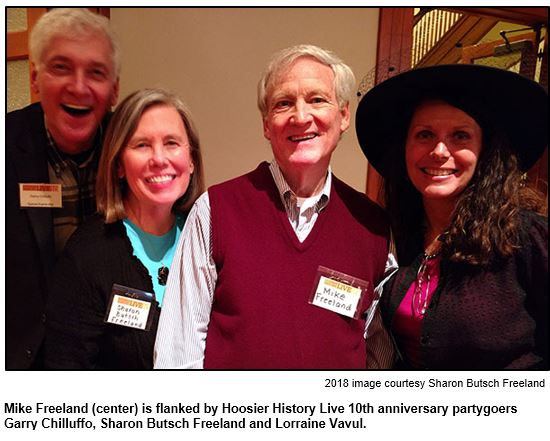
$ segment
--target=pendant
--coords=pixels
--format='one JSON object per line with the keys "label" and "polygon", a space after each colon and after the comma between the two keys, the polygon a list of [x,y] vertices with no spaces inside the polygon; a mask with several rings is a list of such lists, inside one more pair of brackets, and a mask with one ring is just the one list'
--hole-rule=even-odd
{"label": "pendant", "polygon": [[163,265],[158,269],[158,282],[161,286],[165,286],[166,285],[169,272],[169,268],[168,268]]}

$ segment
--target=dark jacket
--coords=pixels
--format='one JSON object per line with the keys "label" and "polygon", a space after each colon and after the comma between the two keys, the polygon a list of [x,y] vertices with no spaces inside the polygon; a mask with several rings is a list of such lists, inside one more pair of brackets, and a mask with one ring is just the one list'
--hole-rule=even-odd
{"label": "dark jacket", "polygon": [[153,323],[149,331],[110,324],[104,322],[114,283],[152,293],[153,285],[149,273],[139,259],[133,255],[133,250],[122,221],[107,225],[99,215],[82,224],[70,238],[55,269],[49,302],[45,349],[45,366],[50,369],[153,369],[153,350],[160,311],[158,304],[154,301],[149,314],[153,314]]}
{"label": "dark jacket", "polygon": [[[548,369],[548,220],[532,213],[523,213],[520,241],[521,246],[512,257],[493,263],[489,268],[481,269],[442,260],[440,270],[440,279],[424,317],[419,344],[424,368],[430,369],[475,370],[492,369]],[[416,277],[421,260],[421,250],[417,250],[418,256],[407,266],[403,266],[386,286],[381,302],[382,314],[386,327],[391,330],[395,312]],[[401,362],[402,367],[408,368],[406,357]],[[399,349],[399,340],[396,336],[396,342]]]}
{"label": "dark jacket", "polygon": [[26,369],[32,367],[42,367],[41,349],[45,330],[45,308],[47,297],[47,288],[55,261],[55,251],[52,208],[20,208],[19,193],[19,183],[42,183],[49,182],[47,155],[47,138],[44,122],[44,115],[40,104],[36,103],[25,108],[9,113],[6,118],[6,180],[5,184],[6,206],[6,253],[5,257],[6,291],[5,309],[6,323],[6,369]]}

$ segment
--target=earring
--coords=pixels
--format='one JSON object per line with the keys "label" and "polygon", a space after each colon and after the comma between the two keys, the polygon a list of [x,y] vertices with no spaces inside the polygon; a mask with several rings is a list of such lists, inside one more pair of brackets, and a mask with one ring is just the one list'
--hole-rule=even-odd
{"label": "earring", "polygon": [[127,186],[127,182],[124,176],[120,176],[118,180],[119,189],[124,192],[126,190]]}

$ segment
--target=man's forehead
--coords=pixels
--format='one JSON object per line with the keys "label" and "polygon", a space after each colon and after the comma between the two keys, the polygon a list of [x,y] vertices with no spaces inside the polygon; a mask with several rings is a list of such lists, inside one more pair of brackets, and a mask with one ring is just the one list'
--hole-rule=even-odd
{"label": "man's forehead", "polygon": [[[316,63],[315,69],[309,70],[302,69],[298,71],[291,70],[295,63],[290,64],[284,69],[279,70],[271,79],[267,89],[270,95],[276,94],[283,91],[301,87],[317,89],[323,88],[322,83],[334,90],[335,86],[334,81],[335,78],[334,73],[330,67],[313,59],[305,61],[307,62]],[[321,69],[320,71],[316,69]]]}
{"label": "man's forehead", "polygon": [[112,60],[113,52],[109,41],[103,34],[96,32],[91,32],[86,34],[70,35],[56,35],[52,37],[43,52],[43,61],[47,61],[60,58],[59,59],[84,61],[90,64],[103,64],[112,67]]}
{"label": "man's forehead", "polygon": [[89,51],[92,49],[96,52],[101,52],[104,48],[109,55],[111,55],[112,49],[110,42],[106,36],[97,31],[89,30],[91,31],[84,31],[74,34],[75,33],[67,34],[59,33],[52,36],[47,43],[44,50],[50,57],[50,54],[62,53],[70,48],[77,47],[82,47],[82,51]]}

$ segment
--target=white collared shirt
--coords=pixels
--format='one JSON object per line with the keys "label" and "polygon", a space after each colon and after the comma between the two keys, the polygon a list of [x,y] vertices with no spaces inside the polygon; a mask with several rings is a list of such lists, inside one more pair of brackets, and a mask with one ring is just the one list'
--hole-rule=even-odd
{"label": "white collared shirt", "polygon": [[277,162],[273,159],[269,167],[280,195],[289,220],[300,242],[305,240],[313,228],[320,212],[327,206],[330,198],[330,193],[332,178],[332,174],[330,166],[327,171],[325,182],[320,193],[308,198],[298,198],[288,185]]}

